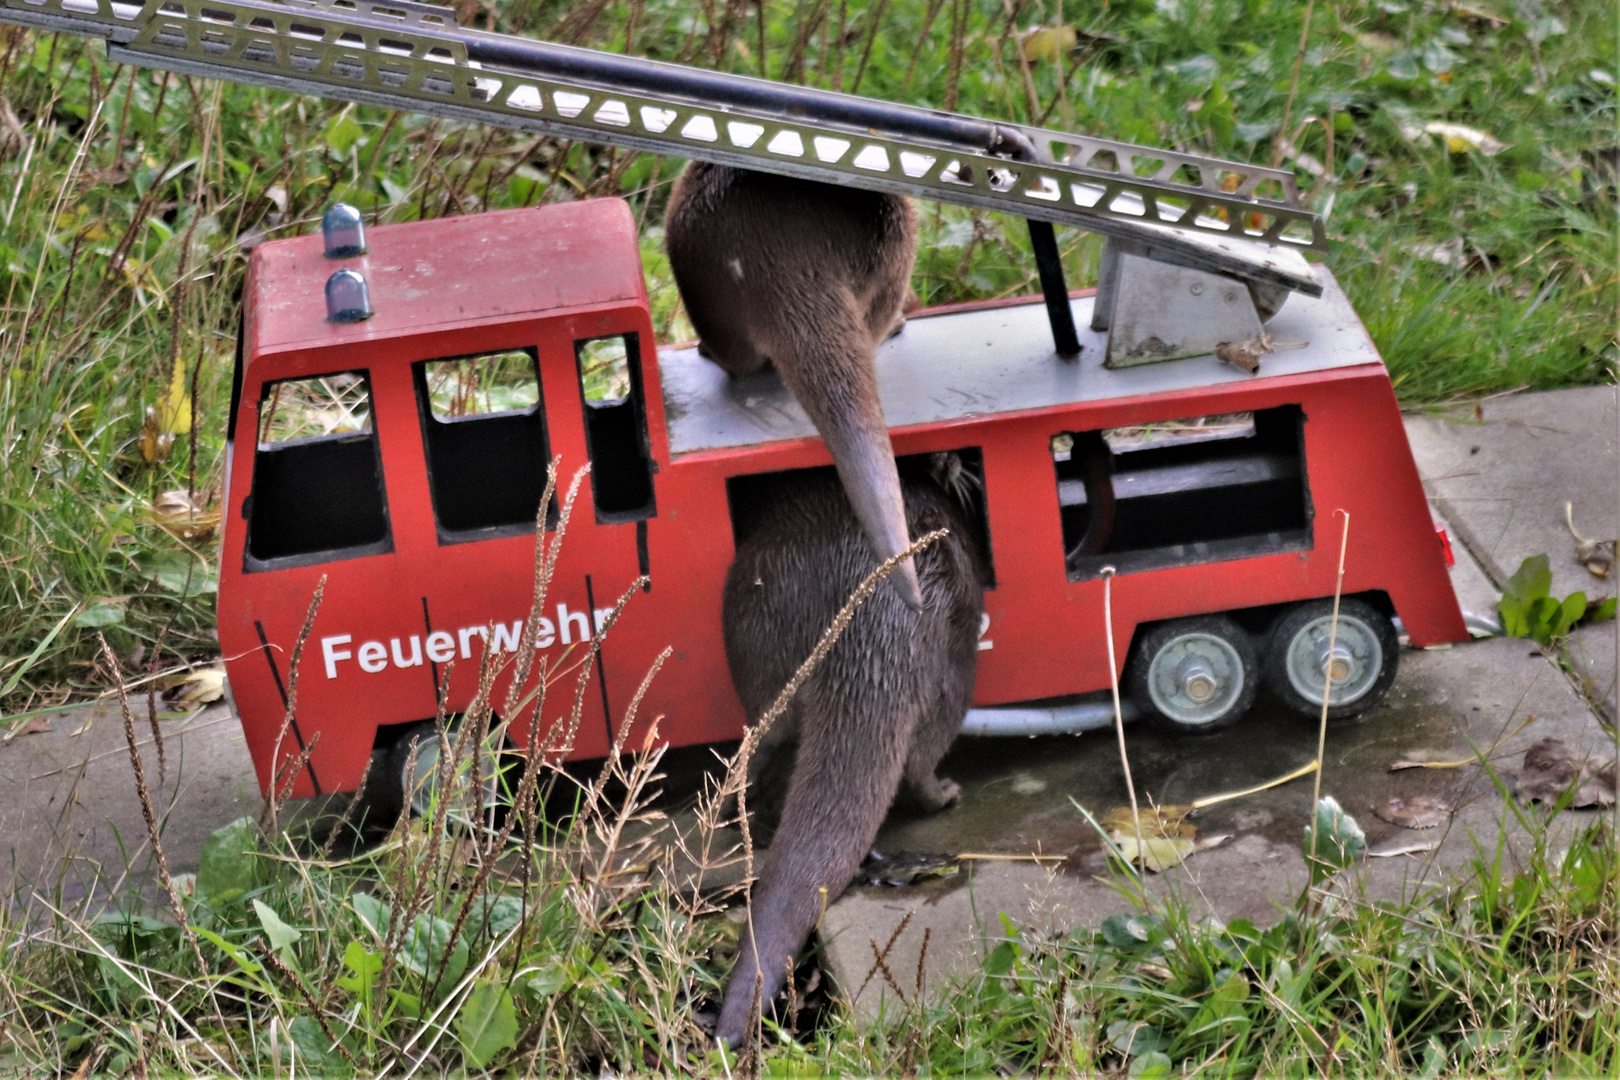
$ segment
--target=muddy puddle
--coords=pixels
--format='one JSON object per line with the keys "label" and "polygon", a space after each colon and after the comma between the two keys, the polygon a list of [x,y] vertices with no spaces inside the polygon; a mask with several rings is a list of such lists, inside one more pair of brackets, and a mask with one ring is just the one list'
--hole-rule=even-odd
{"label": "muddy puddle", "polygon": [[[1092,874],[1102,840],[1073,803],[1078,802],[1098,818],[1129,802],[1113,730],[1078,735],[1012,739],[961,738],[939,770],[962,784],[963,797],[958,807],[929,817],[895,809],[874,845],[884,853],[908,851],[1014,855],[1043,854],[1062,856],[1064,872]],[[1259,785],[1307,765],[1316,754],[1317,725],[1262,697],[1248,716],[1232,728],[1201,737],[1162,734],[1140,721],[1126,726],[1127,744],[1139,801],[1175,805]],[[1323,789],[1358,818],[1373,844],[1397,834],[1419,835],[1379,821],[1369,809],[1397,795],[1444,794],[1458,776],[1433,770],[1387,771],[1391,762],[1417,751],[1470,753],[1453,720],[1430,704],[1397,689],[1367,717],[1329,726]],[[1202,836],[1259,834],[1278,843],[1296,844],[1309,814],[1313,781],[1308,775],[1287,785],[1199,810],[1191,819]]]}

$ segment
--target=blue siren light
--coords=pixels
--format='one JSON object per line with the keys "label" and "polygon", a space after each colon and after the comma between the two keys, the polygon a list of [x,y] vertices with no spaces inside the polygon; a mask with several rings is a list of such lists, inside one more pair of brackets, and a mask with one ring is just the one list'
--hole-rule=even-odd
{"label": "blue siren light", "polygon": [[353,257],[366,253],[365,231],[362,214],[354,206],[344,203],[336,203],[323,214],[322,225],[326,257],[335,259]]}
{"label": "blue siren light", "polygon": [[329,278],[325,288],[328,321],[335,323],[355,323],[370,318],[373,313],[370,302],[368,286],[362,275],[350,268],[334,272]]}

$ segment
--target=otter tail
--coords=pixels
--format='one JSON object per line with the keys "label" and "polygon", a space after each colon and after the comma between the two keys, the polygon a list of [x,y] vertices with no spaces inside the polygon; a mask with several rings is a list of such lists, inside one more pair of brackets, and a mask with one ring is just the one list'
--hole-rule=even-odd
{"label": "otter tail", "polygon": [[[874,365],[875,340],[863,305],[846,286],[780,297],[769,338],[760,342],[763,352],[771,356],[787,386],[827,444],[855,517],[875,554],[883,561],[903,551],[910,543],[899,477],[879,396]],[[922,599],[913,559],[905,561],[888,579],[913,612],[922,609]]]}
{"label": "otter tail", "polygon": [[[823,662],[829,667],[801,689],[797,759],[781,819],[754,894],[737,961],[724,1000],[716,1037],[734,1047],[742,1044],[757,984],[764,1011],[785,982],[796,954],[826,908],[841,895],[874,840],[900,784],[913,728],[924,705],[921,693],[905,679],[840,679],[842,662],[870,666],[870,655],[863,647],[896,649],[897,642],[843,642]],[[907,623],[909,613],[893,598],[879,595],[867,602],[894,608],[880,619],[877,612],[861,611],[856,623]]]}

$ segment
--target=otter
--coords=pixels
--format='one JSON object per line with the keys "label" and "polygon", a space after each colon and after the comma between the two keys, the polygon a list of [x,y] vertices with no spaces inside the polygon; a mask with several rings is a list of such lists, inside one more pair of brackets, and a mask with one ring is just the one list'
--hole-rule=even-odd
{"label": "otter", "polygon": [[[906,524],[917,536],[943,527],[949,534],[914,558],[921,603],[914,609],[891,589],[872,594],[757,748],[750,769],[750,796],[759,818],[780,817],[753,893],[751,930],[746,928],[715,1031],[718,1040],[738,1047],[746,1033],[758,977],[761,1006],[767,1011],[819,915],[848,885],[900,789],[922,810],[935,811],[956,801],[960,788],[935,770],[960,729],[973,694],[982,603],[981,563],[974,527],[959,500],[960,458],[934,454],[925,475],[908,468],[901,489]],[[778,484],[738,549],[723,592],[724,639],[733,682],[752,724],[766,711],[859,583],[878,565],[845,492],[830,473],[819,471]]]}
{"label": "otter", "polygon": [[[665,219],[665,247],[679,292],[700,339],[700,353],[737,377],[773,364],[826,443],[855,514],[880,561],[908,547],[898,474],[876,385],[874,354],[877,345],[901,326],[916,249],[916,223],[909,202],[902,197],[694,161],[687,166],[674,185]],[[913,610],[922,605],[914,566],[907,560],[889,579]]]}

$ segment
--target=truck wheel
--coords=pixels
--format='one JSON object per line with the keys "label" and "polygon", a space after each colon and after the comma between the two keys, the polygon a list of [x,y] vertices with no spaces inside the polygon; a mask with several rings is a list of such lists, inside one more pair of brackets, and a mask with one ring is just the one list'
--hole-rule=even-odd
{"label": "truck wheel", "polygon": [[[385,778],[400,791],[400,807],[412,817],[426,816],[433,809],[440,780],[441,735],[435,722],[423,722],[408,728],[389,752]],[[451,782],[451,803],[448,808],[449,819],[462,824],[472,824],[481,817],[487,821],[491,810],[502,805],[502,758],[485,746],[479,752],[480,798],[474,799],[469,792],[471,757],[457,763],[457,774]],[[452,745],[459,736],[459,728],[451,727],[448,734]]]}
{"label": "truck wheel", "polygon": [[1256,697],[1259,679],[1255,648],[1248,634],[1228,617],[1217,615],[1177,620],[1151,628],[1140,641],[1126,677],[1132,698],[1161,728],[1180,733],[1206,733],[1229,726],[1247,712]]}
{"label": "truck wheel", "polygon": [[[1389,618],[1363,600],[1342,599],[1332,661],[1332,688],[1328,717],[1334,719],[1350,718],[1366,712],[1384,696],[1396,676],[1399,656],[1397,634]],[[1333,602],[1325,599],[1298,604],[1282,612],[1269,633],[1266,660],[1266,680],[1271,690],[1289,707],[1312,718],[1320,716],[1326,675],[1330,665],[1328,653]]]}

